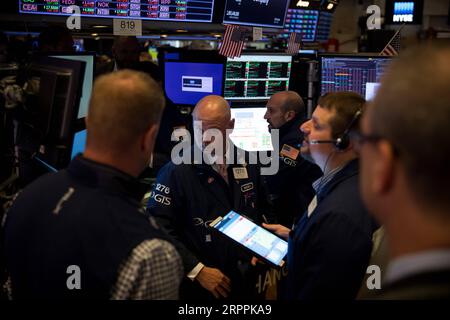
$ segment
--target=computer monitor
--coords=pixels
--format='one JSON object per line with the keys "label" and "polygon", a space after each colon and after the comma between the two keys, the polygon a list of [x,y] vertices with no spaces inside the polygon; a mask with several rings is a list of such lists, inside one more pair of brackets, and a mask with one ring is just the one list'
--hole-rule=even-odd
{"label": "computer monitor", "polygon": [[224,13],[223,23],[265,27],[276,28],[283,28],[284,23],[287,10],[290,0],[249,0],[245,1],[239,0],[227,0]]}
{"label": "computer monitor", "polygon": [[84,61],[86,64],[83,81],[81,97],[78,112],[78,120],[87,116],[88,108],[91,94],[93,85],[94,74],[95,64],[95,54],[87,53],[79,53],[75,55],[73,54],[64,54],[50,55],[51,57],[63,59],[80,61]]}
{"label": "computer monitor", "polygon": [[30,112],[28,124],[31,129],[24,132],[33,143],[37,158],[48,165],[56,169],[59,169],[66,166],[70,157],[69,147],[73,136],[73,131],[77,123],[78,109],[80,101],[85,68],[86,62],[72,60],[39,56],[34,58],[28,70],[28,78],[34,83],[37,90],[35,94],[35,98],[29,98],[27,109]]}
{"label": "computer monitor", "polygon": [[228,58],[226,66],[226,76],[224,93],[224,97],[230,101],[234,100],[247,101],[266,101],[274,94],[278,92],[288,90],[291,72],[292,56],[278,54],[264,53],[259,54],[245,54],[238,58]]}
{"label": "computer monitor", "polygon": [[165,89],[167,96],[174,104],[181,105],[194,105],[205,96],[210,95],[222,95],[223,89],[223,64],[212,63],[182,62],[166,62],[165,67]]}
{"label": "computer monitor", "polygon": [[401,1],[393,0],[387,0],[385,7],[385,22],[388,24],[421,24],[423,17],[423,0],[406,0]]}
{"label": "computer monitor", "polygon": [[322,95],[329,92],[348,91],[352,91],[358,93],[369,100],[373,98],[376,91],[377,85],[380,81],[380,79],[391,60],[391,57],[372,55],[328,55],[324,54],[319,56],[320,60],[321,90]]}
{"label": "computer monitor", "polygon": [[167,98],[176,106],[195,106],[197,102],[205,96],[210,95],[223,95],[225,59],[223,56],[219,56],[217,51],[176,49],[161,49],[159,56],[159,64],[162,66],[164,78],[164,87]]}
{"label": "computer monitor", "polygon": [[319,10],[309,10],[293,8],[289,8],[286,16],[284,28],[284,32],[281,37],[288,38],[291,32],[296,32],[302,34],[302,42],[314,42],[316,39],[316,35],[318,26],[319,14]]}
{"label": "computer monitor", "polygon": [[272,151],[273,149],[270,132],[268,130],[268,122],[263,118],[266,111],[266,107],[252,108],[247,108],[233,107],[231,110],[231,117],[236,120],[233,131],[230,135],[230,138],[234,145],[246,151]]}

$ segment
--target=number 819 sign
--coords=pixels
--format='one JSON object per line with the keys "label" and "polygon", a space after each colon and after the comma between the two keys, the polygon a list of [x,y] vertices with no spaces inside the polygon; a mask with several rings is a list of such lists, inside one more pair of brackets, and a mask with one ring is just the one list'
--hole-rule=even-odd
{"label": "number 819 sign", "polygon": [[142,21],[140,20],[124,19],[114,19],[113,28],[113,32],[115,36],[142,36]]}

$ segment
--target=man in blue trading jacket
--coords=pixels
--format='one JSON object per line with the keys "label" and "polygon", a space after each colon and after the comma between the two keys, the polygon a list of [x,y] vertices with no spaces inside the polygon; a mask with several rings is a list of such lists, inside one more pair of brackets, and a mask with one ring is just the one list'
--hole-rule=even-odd
{"label": "man in blue trading jacket", "polygon": [[183,270],[181,259],[168,238],[146,214],[140,204],[144,191],[136,178],[148,164],[153,148],[165,99],[157,83],[144,73],[130,71],[120,71],[99,78],[94,85],[87,120],[87,140],[85,153],[76,157],[65,170],[42,177],[23,190],[8,212],[5,227],[5,253],[11,288],[12,298],[81,299],[176,299]]}
{"label": "man in blue trading jacket", "polygon": [[[173,160],[161,169],[148,206],[149,213],[178,241],[177,248],[181,254],[187,275],[181,287],[180,294],[182,298],[193,299],[205,299],[244,296],[255,288],[244,269],[249,268],[250,257],[241,253],[233,242],[214,233],[208,228],[208,224],[218,217],[226,215],[230,210],[234,210],[258,222],[262,221],[258,208],[259,170],[255,165],[245,164],[224,164],[225,152],[216,152],[217,160],[206,163],[210,156],[204,152],[213,141],[227,150],[225,145],[226,137],[226,129],[232,129],[234,125],[228,104],[221,96],[207,96],[198,102],[193,112],[195,142],[188,153],[192,155],[199,151],[205,160],[197,163],[188,163],[174,164]],[[225,139],[211,138],[207,136],[210,129],[220,133]]]}
{"label": "man in blue trading jacket", "polygon": [[314,185],[317,193],[308,207],[307,211],[291,230],[281,225],[264,225],[269,229],[288,240],[288,284],[287,299],[351,299],[355,298],[368,265],[372,246],[372,234],[376,226],[363,204],[358,186],[358,161],[353,142],[350,135],[354,130],[358,130],[359,120],[365,100],[356,93],[346,92],[329,93],[320,98],[311,119],[303,124],[301,128],[305,135],[301,150],[303,155],[312,159],[325,173]]}
{"label": "man in blue trading jacket", "polygon": [[280,167],[278,171],[275,175],[268,175],[263,177],[268,195],[268,201],[274,214],[277,218],[277,222],[287,227],[291,228],[295,218],[302,215],[315,194],[312,183],[322,175],[320,168],[316,165],[302,158],[300,154],[301,143],[303,140],[303,134],[300,129],[301,124],[305,121],[305,106],[301,97],[295,91],[283,91],[275,94],[270,98],[266,106],[267,110],[264,117],[269,124],[269,130],[279,129],[279,149],[276,156],[280,157]]}

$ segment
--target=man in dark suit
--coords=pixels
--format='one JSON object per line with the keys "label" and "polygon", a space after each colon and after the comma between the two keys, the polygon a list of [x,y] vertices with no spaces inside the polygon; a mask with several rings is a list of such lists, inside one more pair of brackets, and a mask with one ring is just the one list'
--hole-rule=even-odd
{"label": "man in dark suit", "polygon": [[379,91],[363,118],[362,133],[360,140],[361,162],[361,182],[363,198],[369,209],[384,226],[388,240],[390,260],[386,270],[381,270],[384,278],[378,297],[382,299],[450,299],[450,170],[448,165],[450,158],[450,131],[448,123],[450,116],[450,92],[448,88],[450,81],[450,46],[440,47],[429,46],[415,49],[405,53],[398,61],[393,62],[386,76],[382,81]]}
{"label": "man in dark suit", "polygon": [[288,289],[285,298],[292,299],[351,299],[355,298],[369,262],[372,245],[371,237],[376,226],[363,205],[358,188],[358,160],[351,134],[358,129],[360,115],[365,101],[360,95],[350,92],[328,93],[320,98],[311,119],[301,126],[304,136],[301,151],[303,156],[315,162],[325,174],[313,184],[317,193],[309,205],[307,211],[291,230],[281,225],[263,225],[289,241],[288,254]]}
{"label": "man in dark suit", "polygon": [[303,138],[303,134],[300,129],[301,124],[305,121],[305,105],[299,94],[293,91],[282,91],[273,95],[269,100],[266,106],[267,110],[264,117],[269,124],[269,130],[271,131],[275,129],[279,130],[279,149],[275,151],[275,156],[279,156],[279,162],[280,166],[277,174],[262,176],[267,187],[269,202],[271,208],[279,223],[291,228],[295,218],[303,214],[315,194],[312,183],[322,175],[320,168],[316,165],[304,159],[300,154],[300,148]]}

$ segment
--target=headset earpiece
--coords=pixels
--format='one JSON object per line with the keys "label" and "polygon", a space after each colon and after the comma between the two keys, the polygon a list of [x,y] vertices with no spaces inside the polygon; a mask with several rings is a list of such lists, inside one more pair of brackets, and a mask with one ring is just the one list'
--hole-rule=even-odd
{"label": "headset earpiece", "polygon": [[362,110],[358,110],[354,115],[352,119],[349,123],[341,136],[336,139],[335,148],[341,151],[347,149],[350,144],[350,139],[349,134],[353,126],[357,120],[358,120],[362,113]]}

